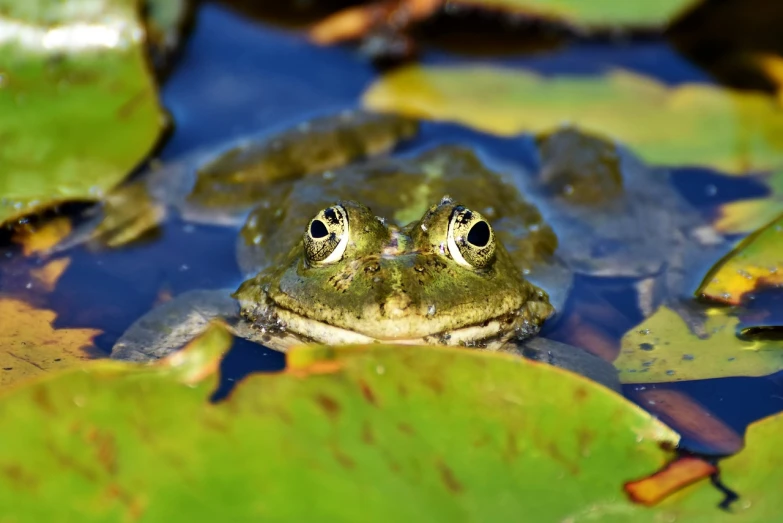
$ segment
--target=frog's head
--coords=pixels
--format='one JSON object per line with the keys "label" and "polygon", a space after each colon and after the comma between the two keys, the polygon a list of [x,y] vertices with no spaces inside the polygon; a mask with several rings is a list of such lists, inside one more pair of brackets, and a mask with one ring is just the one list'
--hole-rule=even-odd
{"label": "frog's head", "polygon": [[497,240],[490,224],[481,214],[444,197],[440,203],[429,208],[421,219],[403,227],[385,223],[364,206],[353,201],[342,201],[320,211],[310,220],[299,243],[289,254],[286,263],[262,272],[242,285],[235,295],[240,303],[243,316],[261,328],[281,327],[300,338],[321,343],[364,343],[374,341],[478,346],[496,348],[513,336],[524,337],[534,334],[553,310],[544,292],[525,280],[505,249]]}

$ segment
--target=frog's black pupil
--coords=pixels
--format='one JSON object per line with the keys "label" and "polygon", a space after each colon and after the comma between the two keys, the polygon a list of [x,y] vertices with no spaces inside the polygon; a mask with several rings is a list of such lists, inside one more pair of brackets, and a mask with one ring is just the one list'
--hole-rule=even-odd
{"label": "frog's black pupil", "polygon": [[472,226],[467,237],[468,242],[478,247],[484,247],[489,243],[490,237],[490,229],[488,225],[485,221],[479,221]]}
{"label": "frog's black pupil", "polygon": [[318,220],[313,220],[310,225],[310,233],[311,237],[315,239],[319,239],[328,236],[328,231],[325,225],[322,221]]}

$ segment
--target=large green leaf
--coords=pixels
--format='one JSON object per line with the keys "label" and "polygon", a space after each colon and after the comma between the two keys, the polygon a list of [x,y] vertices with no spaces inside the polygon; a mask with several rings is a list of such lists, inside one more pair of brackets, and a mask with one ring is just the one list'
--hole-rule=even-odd
{"label": "large green leaf", "polygon": [[651,316],[625,334],[622,340],[620,354],[614,363],[620,372],[620,380],[625,383],[653,383],[704,379],[734,376],[764,376],[783,370],[783,344],[778,340],[744,340],[737,337],[736,332],[739,319],[728,315],[724,309],[711,309],[704,326],[708,337],[699,337],[691,331],[686,323],[677,313],[666,307],[661,307]]}
{"label": "large green leaf", "polygon": [[212,331],[205,340],[161,366],[142,367],[114,362],[101,362],[7,391],[0,398],[0,431],[4,434],[0,452],[0,521],[119,521],[143,516],[143,521],[263,520],[288,521],[447,521],[517,520],[522,513],[532,521],[560,521],[584,512],[643,514],[644,510],[629,503],[622,491],[623,482],[651,474],[672,456],[660,444],[676,442],[676,435],[651,416],[609,390],[557,368],[497,354],[450,349],[407,347],[301,348],[291,354],[287,372],[249,377],[223,403],[207,403],[215,376],[210,370],[225,345],[225,336]]}
{"label": "large green leaf", "polygon": [[698,0],[647,0],[641,1],[593,0],[469,0],[469,4],[486,5],[492,7],[508,8],[539,16],[562,19],[571,22],[600,27],[619,25],[634,26],[663,26],[690,7],[701,2]]}
{"label": "large green leaf", "polygon": [[670,88],[651,78],[618,70],[601,76],[564,76],[544,77],[528,71],[490,67],[409,66],[390,73],[372,85],[364,95],[364,105],[374,109],[398,111],[420,117],[455,121],[492,133],[511,135],[523,132],[545,132],[565,123],[576,123],[581,129],[601,133],[628,145],[648,162],[667,165],[702,165],[733,173],[770,169],[783,165],[783,111],[774,98],[761,94],[720,89],[709,85],[691,84]]}
{"label": "large green leaf", "polygon": [[144,45],[145,36],[136,0],[73,0],[66,2],[55,0],[0,0],[0,115],[0,165],[4,166],[0,184],[0,223],[67,200],[94,200],[122,180],[149,151],[158,138],[166,120],[158,105],[155,85],[147,66]]}

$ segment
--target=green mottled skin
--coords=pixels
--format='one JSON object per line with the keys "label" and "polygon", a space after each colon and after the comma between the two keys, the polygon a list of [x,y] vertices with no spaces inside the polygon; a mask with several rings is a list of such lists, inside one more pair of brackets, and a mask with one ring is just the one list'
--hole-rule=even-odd
{"label": "green mottled skin", "polygon": [[[387,158],[355,165],[324,175],[305,177],[288,187],[280,206],[260,206],[251,213],[242,231],[239,260],[247,273],[260,268],[260,273],[243,283],[236,294],[244,316],[254,322],[275,306],[338,327],[353,330],[372,338],[388,340],[432,337],[434,343],[452,330],[482,323],[494,318],[502,318],[505,326],[500,336],[533,334],[553,310],[543,292],[522,277],[523,270],[529,271],[550,259],[556,247],[556,236],[541,220],[539,213],[494,173],[486,169],[469,149],[442,146],[410,159]],[[499,244],[493,262],[482,271],[464,267],[452,260],[446,248],[446,230],[451,209],[458,203],[480,212],[492,223]],[[350,216],[352,234],[347,251],[340,262],[325,266],[307,266],[302,246],[302,234],[311,218],[321,209],[343,200]],[[447,194],[455,203],[438,203]]]}
{"label": "green mottled skin", "polygon": [[[448,222],[454,203],[448,200],[428,208],[420,219],[402,227],[379,221],[368,207],[349,201],[341,202],[348,212],[352,234],[345,254],[339,262],[323,266],[308,264],[302,253],[301,240],[295,236],[284,260],[243,283],[237,292],[243,315],[253,321],[269,307],[284,309],[330,325],[358,332],[371,338],[387,340],[433,337],[432,342],[437,343],[452,330],[483,323],[498,318],[503,320],[502,330],[493,336],[503,337],[525,327],[530,335],[553,311],[544,292],[524,279],[519,268],[501,244],[488,267],[478,270],[459,265],[447,254],[446,239]],[[483,340],[468,340],[477,343]]]}

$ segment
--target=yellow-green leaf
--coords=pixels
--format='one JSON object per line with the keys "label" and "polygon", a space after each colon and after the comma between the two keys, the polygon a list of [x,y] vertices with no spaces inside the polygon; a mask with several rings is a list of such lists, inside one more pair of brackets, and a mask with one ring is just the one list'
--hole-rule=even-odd
{"label": "yellow-green leaf", "polygon": [[735,249],[716,264],[704,278],[696,294],[706,298],[732,305],[740,305],[745,294],[755,290],[759,287],[779,285],[783,283],[783,215],[781,215],[740,242]]}
{"label": "yellow-green leaf", "polygon": [[364,95],[363,102],[368,108],[396,111],[424,118],[455,121],[491,133],[510,135],[524,132],[539,133],[566,123],[573,123],[586,130],[601,133],[628,145],[648,162],[667,165],[694,165],[710,167],[733,173],[770,169],[783,165],[783,111],[774,98],[763,94],[720,89],[710,85],[688,84],[671,88],[652,78],[619,70],[600,76],[567,76],[544,77],[528,71],[491,67],[408,66],[388,74],[371,86]]}
{"label": "yellow-green leaf", "polygon": [[658,0],[628,1],[606,0],[470,0],[470,4],[485,5],[491,7],[508,8],[533,15],[561,19],[575,23],[603,27],[621,25],[638,27],[661,26],[667,24],[690,7],[701,2],[698,0]]}
{"label": "yellow-green leaf", "polygon": [[[153,367],[99,361],[78,372],[70,372],[0,394],[0,431],[5,435],[0,450],[0,518],[21,522],[77,519],[82,522],[139,519],[147,522],[181,520],[276,521],[512,521],[522,514],[534,521],[564,521],[587,512],[645,518],[649,510],[630,503],[623,492],[623,482],[650,475],[673,456],[661,447],[677,442],[677,436],[659,421],[615,393],[561,369],[500,354],[432,347],[338,347],[307,347],[293,350],[287,372],[247,377],[225,401],[213,405],[206,401],[215,384],[214,373],[183,383],[183,372],[172,373],[170,361]],[[181,367],[191,369],[203,350],[212,363],[226,341],[219,331],[192,344]],[[702,506],[707,513],[717,514],[717,507]]]}
{"label": "yellow-green leaf", "polygon": [[628,332],[622,339],[620,353],[614,364],[619,370],[622,383],[654,383],[704,379],[734,376],[764,376],[783,370],[783,343],[775,340],[744,340],[736,337],[737,319],[727,315],[724,309],[711,309],[704,327],[710,337],[702,338],[691,332],[687,324],[677,313],[666,307],[661,307],[651,316]]}
{"label": "yellow-green leaf", "polygon": [[90,352],[95,349],[91,340],[102,331],[91,329],[57,329],[53,325],[56,315],[53,311],[35,308],[17,299],[0,297],[0,375],[0,388],[22,380],[41,375],[56,370],[82,364],[87,360],[91,359]]}
{"label": "yellow-green leaf", "polygon": [[28,1],[0,0],[0,78],[0,138],[0,165],[4,166],[0,184],[0,223],[69,200],[94,200],[121,181],[148,153],[157,140],[164,125],[164,117],[158,104],[155,84],[146,64],[144,27],[139,18],[139,7],[135,0],[32,0]]}

